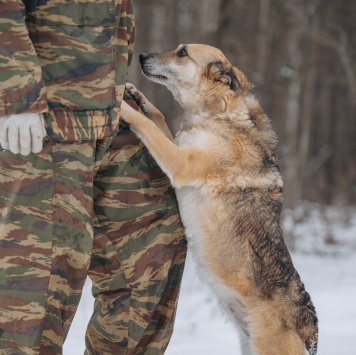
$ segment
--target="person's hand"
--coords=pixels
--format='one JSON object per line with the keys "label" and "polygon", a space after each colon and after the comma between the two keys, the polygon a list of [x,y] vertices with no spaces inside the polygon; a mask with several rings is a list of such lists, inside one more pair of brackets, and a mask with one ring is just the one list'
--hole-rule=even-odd
{"label": "person's hand", "polygon": [[38,153],[43,149],[43,138],[45,137],[46,133],[44,125],[44,121],[42,115],[38,113],[25,113],[21,114],[16,114],[0,118],[0,144],[3,149],[8,150],[15,154],[29,155],[31,152]]}

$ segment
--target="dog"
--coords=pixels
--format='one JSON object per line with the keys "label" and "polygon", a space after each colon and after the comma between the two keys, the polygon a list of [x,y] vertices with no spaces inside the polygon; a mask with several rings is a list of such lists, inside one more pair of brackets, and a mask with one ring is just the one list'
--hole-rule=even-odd
{"label": "dog", "polygon": [[132,85],[128,83],[127,88],[147,117],[123,102],[121,116],[147,147],[175,188],[182,220],[185,227],[188,243],[199,272],[217,296],[220,304],[239,329],[241,349],[243,355],[297,355],[317,353],[318,328],[315,308],[294,266],[284,241],[280,224],[280,217],[283,201],[283,183],[276,159],[277,137],[268,118],[251,92],[252,86],[244,74],[230,63],[219,49],[200,44],[179,45],[176,50],[166,53],[141,54],[139,58],[143,74],[150,80],[166,86],[185,111],[180,130],[173,140],[162,113],[140,92]]}

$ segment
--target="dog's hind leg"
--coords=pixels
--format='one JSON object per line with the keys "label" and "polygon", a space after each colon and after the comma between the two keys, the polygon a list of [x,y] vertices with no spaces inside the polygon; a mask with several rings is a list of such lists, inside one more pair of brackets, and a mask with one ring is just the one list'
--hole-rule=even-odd
{"label": "dog's hind leg", "polygon": [[240,347],[242,355],[256,355],[251,346],[251,339],[249,335],[250,331],[249,330],[250,324],[248,320],[248,315],[245,307],[241,301],[234,295],[233,297],[227,300],[222,298],[222,304],[226,304],[225,312],[227,316],[232,322],[237,330],[239,337]]}
{"label": "dog's hind leg", "polygon": [[244,355],[256,355],[251,346],[251,340],[249,336],[240,328],[242,327],[237,326],[238,331],[239,335],[240,344],[241,354]]}
{"label": "dog's hind leg", "polygon": [[288,330],[289,331],[284,331],[277,334],[268,334],[268,332],[262,336],[258,336],[254,337],[253,342],[253,348],[256,354],[261,355],[269,355],[273,354],[284,355],[305,355],[306,353],[305,347],[303,342],[299,336],[295,332]]}
{"label": "dog's hind leg", "polygon": [[294,330],[284,327],[279,320],[273,320],[279,318],[270,317],[266,314],[261,316],[262,320],[255,322],[254,321],[253,338],[251,339],[252,347],[257,355],[269,355],[273,354],[284,355],[305,355],[306,353],[304,342]]}

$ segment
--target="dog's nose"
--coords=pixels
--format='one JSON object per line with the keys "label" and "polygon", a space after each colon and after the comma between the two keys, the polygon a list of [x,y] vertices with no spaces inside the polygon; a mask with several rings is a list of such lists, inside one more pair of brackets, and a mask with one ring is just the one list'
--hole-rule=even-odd
{"label": "dog's nose", "polygon": [[139,55],[139,59],[140,63],[143,63],[145,60],[146,59],[150,56],[149,55],[145,53],[143,53]]}

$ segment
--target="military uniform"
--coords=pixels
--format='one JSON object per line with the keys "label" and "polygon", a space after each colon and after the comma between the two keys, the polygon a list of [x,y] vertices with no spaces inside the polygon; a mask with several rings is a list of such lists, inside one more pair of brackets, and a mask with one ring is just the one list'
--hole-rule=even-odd
{"label": "military uniform", "polygon": [[133,51],[134,21],[131,0],[0,0],[0,117],[27,112],[43,113],[48,136],[41,153],[27,156],[16,155],[4,150],[0,151],[0,354],[61,354],[63,344],[76,310],[87,274],[93,280],[94,312],[86,332],[86,354],[163,354],[171,336],[186,250],[186,246],[175,197],[169,182],[143,145],[120,120],[120,105],[123,98],[128,65]]}

